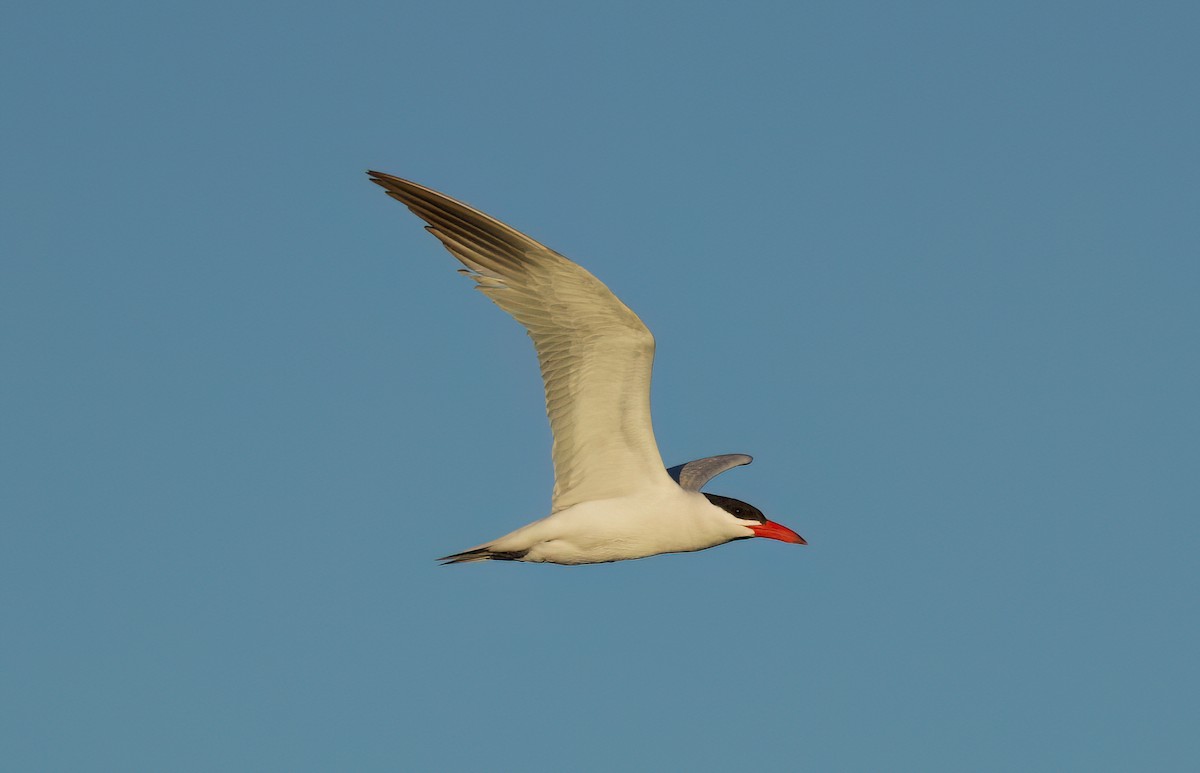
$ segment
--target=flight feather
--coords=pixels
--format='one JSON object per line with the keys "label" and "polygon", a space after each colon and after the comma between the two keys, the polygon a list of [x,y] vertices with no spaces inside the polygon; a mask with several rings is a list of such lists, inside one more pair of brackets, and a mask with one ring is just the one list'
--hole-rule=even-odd
{"label": "flight feather", "polygon": [[586,501],[619,497],[648,485],[670,483],[655,442],[650,417],[650,386],[655,344],[653,337],[641,320],[592,274],[560,254],[478,210],[418,184],[374,171],[370,178],[427,223],[427,229],[463,264],[479,290],[524,326],[534,344],[544,381],[547,412],[552,429],[555,478],[552,512]]}

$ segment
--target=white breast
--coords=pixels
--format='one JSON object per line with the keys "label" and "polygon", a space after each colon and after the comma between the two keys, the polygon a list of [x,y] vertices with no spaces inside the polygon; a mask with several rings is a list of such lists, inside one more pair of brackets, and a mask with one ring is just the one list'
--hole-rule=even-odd
{"label": "white breast", "polygon": [[497,551],[527,551],[522,561],[581,564],[633,559],[669,552],[687,552],[709,548],[750,534],[746,528],[733,522],[723,510],[714,506],[701,494],[684,491],[672,482],[634,495],[579,503],[511,533],[491,545]]}

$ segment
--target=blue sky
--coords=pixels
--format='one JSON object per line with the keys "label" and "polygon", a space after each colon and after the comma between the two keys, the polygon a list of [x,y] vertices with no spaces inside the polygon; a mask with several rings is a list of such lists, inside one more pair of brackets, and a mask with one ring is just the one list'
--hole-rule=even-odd
{"label": "blue sky", "polygon": [[[10,8],[0,28],[3,91],[0,262],[0,599],[0,743],[7,766],[24,770],[1186,770],[1200,757],[1197,591],[1200,267],[1196,6],[1186,3],[767,3],[65,4]],[[475,204],[584,264],[642,316],[659,340],[653,410],[666,464],[729,451],[757,457],[709,487],[752,503],[810,540],[804,549],[758,539],[695,554],[583,568],[494,564],[441,568],[432,561],[546,514],[553,479],[535,355],[521,330],[453,273],[454,262],[408,213],[366,180],[368,167],[408,177]]]}

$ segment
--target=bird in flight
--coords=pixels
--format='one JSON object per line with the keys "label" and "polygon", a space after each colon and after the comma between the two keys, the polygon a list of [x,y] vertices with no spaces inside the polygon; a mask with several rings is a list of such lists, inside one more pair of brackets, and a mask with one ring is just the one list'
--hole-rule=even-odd
{"label": "bird in flight", "polygon": [[424,186],[383,173],[369,172],[370,179],[427,223],[426,227],[464,267],[458,272],[474,280],[477,288],[525,327],[534,344],[544,382],[547,412],[552,428],[555,481],[550,514],[497,539],[438,560],[448,564],[496,560],[574,565],[636,559],[661,554],[702,550],[739,539],[761,537],[797,544],[807,544],[799,534],[766,518],[756,507],[732,498],[700,491],[712,477],[753,460],[746,454],[731,454],[705,458],[665,470],[651,429],[650,390],[655,340],[642,321],[593,275],[569,259],[486,214]]}

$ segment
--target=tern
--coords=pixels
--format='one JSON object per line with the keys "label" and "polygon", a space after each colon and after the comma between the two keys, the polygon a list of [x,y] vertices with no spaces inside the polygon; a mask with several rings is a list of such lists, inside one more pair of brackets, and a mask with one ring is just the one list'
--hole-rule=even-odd
{"label": "tern", "polygon": [[650,388],[655,342],[646,325],[599,280],[574,262],[503,223],[463,203],[414,182],[372,171],[369,177],[426,223],[425,227],[465,267],[458,272],[472,279],[480,290],[525,328],[535,347],[544,383],[546,407],[553,435],[552,452],[555,480],[550,514],[497,539],[439,559],[444,565],[494,560],[578,565],[636,559],[662,554],[698,551],[743,538],[760,537],[803,545],[807,542],[792,530],[768,519],[755,507],[736,499],[700,491],[715,475],[753,461],[747,454],[728,454],[704,458],[665,470],[653,433],[650,409]]}

